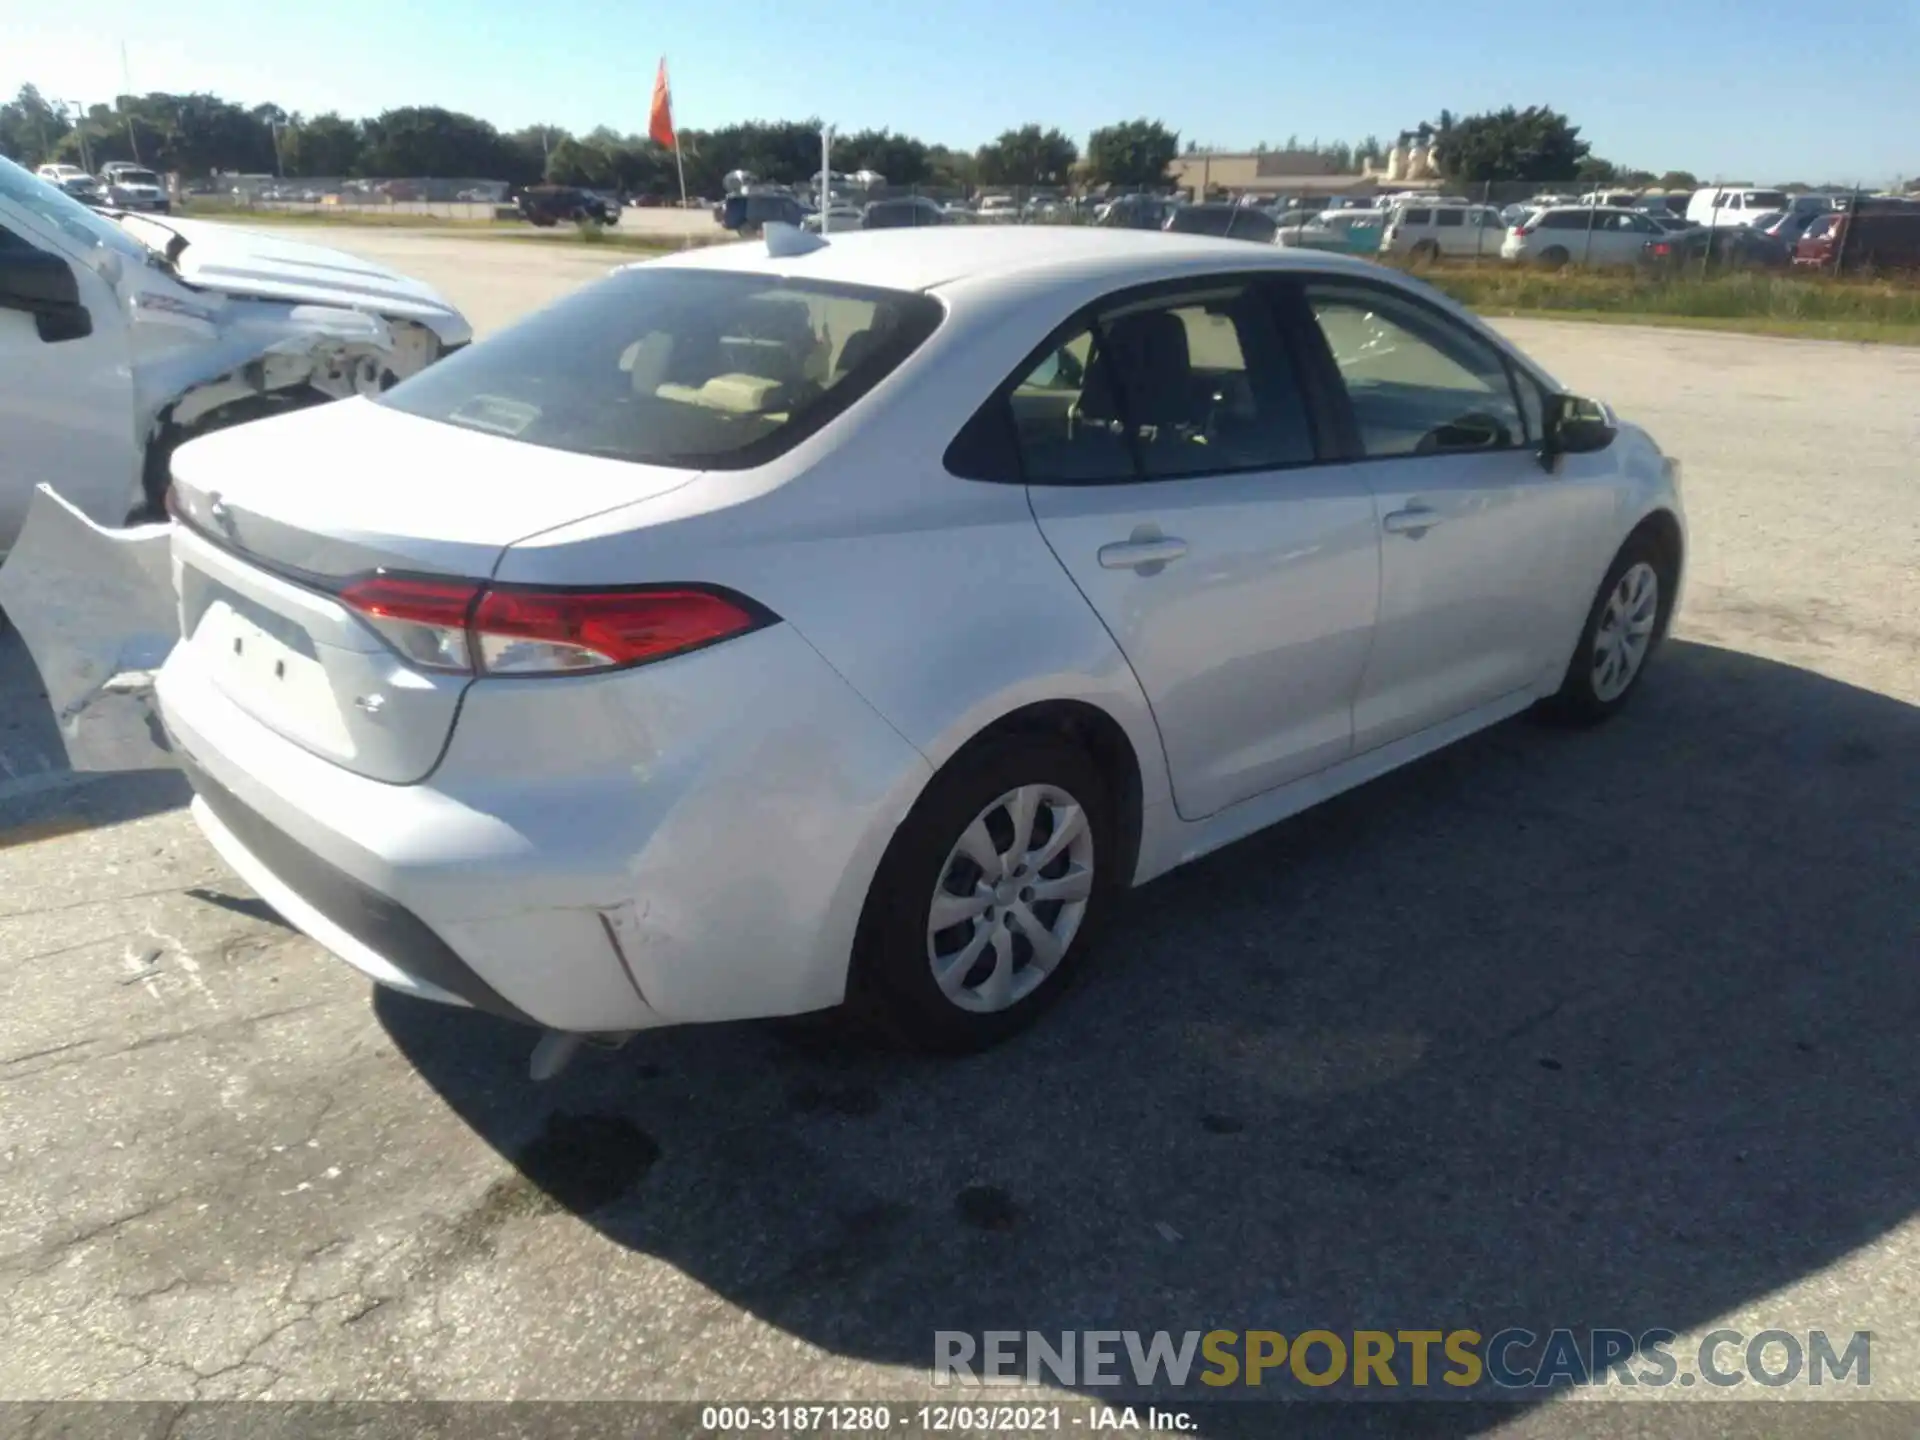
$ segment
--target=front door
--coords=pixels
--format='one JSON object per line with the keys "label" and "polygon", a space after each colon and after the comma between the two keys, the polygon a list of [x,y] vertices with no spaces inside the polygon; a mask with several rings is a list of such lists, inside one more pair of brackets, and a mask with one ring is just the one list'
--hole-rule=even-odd
{"label": "front door", "polygon": [[128,264],[147,264],[145,249],[107,220],[18,168],[0,166],[0,266],[9,257],[56,258],[70,268],[92,325],[89,335],[50,339],[35,314],[0,306],[0,472],[0,554],[4,554],[18,535],[35,485],[50,484],[93,520],[110,525],[124,524],[139,495],[140,455],[126,321],[115,287],[105,276]]}
{"label": "front door", "polygon": [[1327,280],[1308,283],[1305,296],[1352,408],[1359,462],[1351,468],[1373,496],[1380,528],[1382,579],[1376,636],[1355,704],[1355,752],[1362,753],[1538,685],[1564,621],[1565,572],[1583,493],[1542,466],[1537,457],[1541,407],[1532,381],[1515,375],[1496,348],[1450,317],[1410,297],[1362,282]]}
{"label": "front door", "polygon": [[1379,558],[1372,496],[1356,468],[1319,465],[1314,426],[1263,280],[1226,277],[1199,286],[1113,297],[1012,391],[1011,401],[1032,505],[1043,535],[1129,660],[1151,704],[1165,747],[1177,810],[1193,820],[1338,762],[1351,753],[1352,705],[1366,659],[1378,596]]}

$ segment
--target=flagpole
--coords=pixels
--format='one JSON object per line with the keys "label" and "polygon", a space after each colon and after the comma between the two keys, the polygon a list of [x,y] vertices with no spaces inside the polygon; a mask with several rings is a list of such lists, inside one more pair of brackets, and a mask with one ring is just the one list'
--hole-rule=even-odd
{"label": "flagpole", "polygon": [[682,149],[679,142],[679,137],[676,130],[674,147],[677,168],[681,201],[683,210],[688,208],[688,202]]}

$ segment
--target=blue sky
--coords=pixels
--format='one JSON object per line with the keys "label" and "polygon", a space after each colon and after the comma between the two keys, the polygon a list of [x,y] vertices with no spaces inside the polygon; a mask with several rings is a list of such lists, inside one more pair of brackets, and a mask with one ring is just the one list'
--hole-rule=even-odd
{"label": "blue sky", "polygon": [[1274,0],[967,0],[682,0],[675,5],[609,0],[164,0],[0,0],[0,93],[32,80],[50,94],[92,102],[120,90],[123,38],[135,90],[211,90],[233,98],[358,115],[413,102],[472,111],[507,128],[538,122],[643,130],[655,60],[669,56],[678,122],[687,127],[818,114],[848,129],[879,125],[964,147],[1031,119],[1058,125],[1080,140],[1097,125],[1142,114],[1162,119],[1187,137],[1239,149],[1262,140],[1386,138],[1437,113],[1544,102],[1569,114],[1601,155],[1624,164],[1754,181],[1884,180],[1920,173],[1920,0],[1607,0],[1573,5],[1534,0],[1370,0],[1285,5]]}

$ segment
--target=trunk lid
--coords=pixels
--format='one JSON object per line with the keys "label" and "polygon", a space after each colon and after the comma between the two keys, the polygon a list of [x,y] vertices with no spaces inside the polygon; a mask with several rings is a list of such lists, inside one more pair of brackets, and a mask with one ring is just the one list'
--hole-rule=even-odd
{"label": "trunk lid", "polygon": [[556,451],[408,415],[365,400],[350,400],[211,434],[182,447],[172,459],[176,510],[188,522],[175,532],[174,560],[182,640],[209,681],[252,717],[310,751],[363,775],[393,783],[418,782],[437,764],[471,676],[414,668],[333,593],[343,581],[380,570],[481,579],[491,576],[506,546],[546,530],[679,488],[700,473]]}

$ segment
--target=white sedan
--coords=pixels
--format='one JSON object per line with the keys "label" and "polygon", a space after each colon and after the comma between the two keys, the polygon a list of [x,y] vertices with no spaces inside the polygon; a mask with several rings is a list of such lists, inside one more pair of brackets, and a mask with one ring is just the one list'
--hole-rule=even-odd
{"label": "white sedan", "polygon": [[1434,289],[1358,261],[1198,237],[1084,228],[898,231],[819,239],[780,227],[766,243],[702,249],[626,268],[385,392],[206,436],[175,456],[173,561],[186,632],[157,683],[163,718],[196,789],[195,817],[230,866],[283,916],[383,985],[541,1026],[535,1073],[551,1070],[580,1037],[845,1004],[917,1045],[953,1052],[993,1043],[1037,1015],[1092,961],[1096,932],[1133,886],[1531,706],[1594,722],[1627,704],[1674,613],[1686,545],[1675,467],[1646,434],[1579,398]]}

